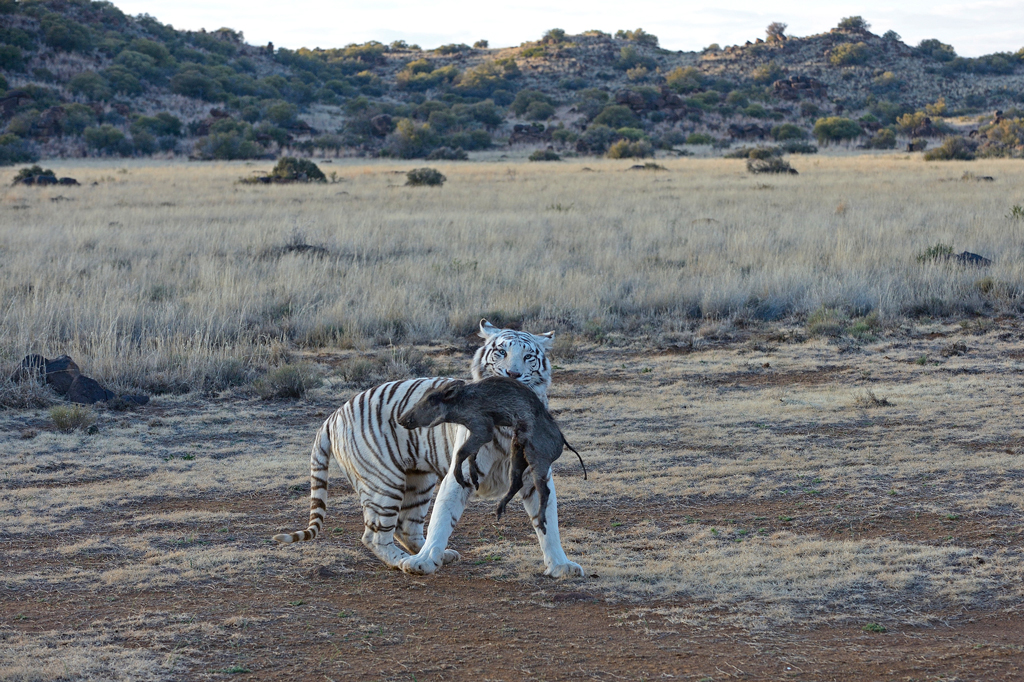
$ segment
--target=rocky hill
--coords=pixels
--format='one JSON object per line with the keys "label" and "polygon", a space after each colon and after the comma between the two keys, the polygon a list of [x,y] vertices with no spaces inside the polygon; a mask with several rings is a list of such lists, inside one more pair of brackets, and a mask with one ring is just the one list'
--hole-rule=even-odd
{"label": "rocky hill", "polygon": [[859,17],[846,18],[829,33],[801,38],[784,36],[784,27],[773,24],[770,39],[694,53],[661,50],[655,36],[642,30],[570,35],[553,28],[539,40],[508,49],[453,44],[427,51],[400,41],[387,45],[374,42],[326,50],[290,50],[246,44],[241,33],[226,28],[211,32],[181,32],[147,15],[128,17],[110,3],[85,0],[0,0],[0,111],[5,129],[0,139],[0,162],[8,164],[55,156],[180,154],[202,159],[256,158],[288,154],[345,154],[462,159],[469,152],[508,145],[550,147],[549,154],[648,155],[658,148],[686,154],[690,145],[777,144],[789,152],[814,151],[806,139],[884,148],[909,144],[922,149],[929,139],[961,133],[968,151],[1020,156],[1024,130],[1017,107],[1024,99],[1024,51],[965,60],[938,39],[908,47],[896,34],[874,35]]}

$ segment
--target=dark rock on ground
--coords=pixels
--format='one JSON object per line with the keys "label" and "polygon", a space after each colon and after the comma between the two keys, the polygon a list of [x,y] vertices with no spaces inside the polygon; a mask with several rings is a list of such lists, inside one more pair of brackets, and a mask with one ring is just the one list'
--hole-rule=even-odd
{"label": "dark rock on ground", "polygon": [[965,251],[954,256],[954,258],[958,264],[982,267],[987,267],[992,264],[992,260],[977,254]]}
{"label": "dark rock on ground", "polygon": [[68,400],[75,403],[86,404],[91,404],[110,400],[116,397],[114,393],[106,389],[95,380],[80,374],[72,383],[67,393]]}
{"label": "dark rock on ground", "polygon": [[30,354],[24,358],[20,366],[11,377],[11,381],[15,383],[26,380],[35,380],[41,383],[50,384],[56,392],[62,395],[66,394],[75,378],[80,375],[80,369],[72,359],[66,355],[50,360],[39,354]]}

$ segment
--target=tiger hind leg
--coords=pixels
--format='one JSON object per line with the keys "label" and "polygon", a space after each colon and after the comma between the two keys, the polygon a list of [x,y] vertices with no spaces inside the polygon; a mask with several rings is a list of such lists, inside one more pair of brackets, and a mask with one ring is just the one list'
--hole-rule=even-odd
{"label": "tiger hind leg", "polygon": [[394,542],[402,499],[394,493],[374,494],[361,489],[360,500],[363,511],[364,531],[361,542],[383,562],[390,567],[397,568],[401,560],[409,555]]}

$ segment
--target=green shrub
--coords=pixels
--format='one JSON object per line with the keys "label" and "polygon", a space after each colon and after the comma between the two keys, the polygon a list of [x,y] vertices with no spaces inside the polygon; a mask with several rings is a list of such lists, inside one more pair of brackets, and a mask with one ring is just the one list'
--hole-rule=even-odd
{"label": "green shrub", "polygon": [[49,416],[58,430],[68,433],[78,430],[84,430],[95,423],[96,417],[92,409],[88,406],[74,404],[76,405],[60,405],[50,408]]}
{"label": "green shrub", "polygon": [[188,69],[175,74],[170,81],[171,89],[174,93],[209,101],[217,101],[224,96],[224,91],[219,82],[194,69]]}
{"label": "green shrub", "polygon": [[864,64],[870,56],[870,51],[866,43],[862,42],[856,43],[844,43],[837,46],[830,51],[829,58],[829,62],[834,66],[847,66]]}
{"label": "green shrub", "polygon": [[751,76],[755,83],[763,85],[769,84],[784,77],[785,73],[784,69],[772,60],[755,68],[752,73]]}
{"label": "green shrub", "polygon": [[826,145],[832,142],[855,139],[864,133],[861,127],[854,121],[848,118],[834,116],[818,119],[811,134],[818,140],[819,144]]}
{"label": "green shrub", "polygon": [[86,128],[83,134],[87,145],[94,150],[107,154],[117,154],[123,156],[131,155],[133,148],[131,144],[126,138],[123,132],[108,124],[97,127]]}
{"label": "green shrub", "polygon": [[705,78],[701,72],[696,68],[692,67],[677,67],[666,74],[666,85],[675,92],[680,93],[687,93],[699,90],[704,84]]}
{"label": "green shrub", "polygon": [[7,70],[12,70],[19,71],[23,69],[24,63],[21,49],[17,46],[0,44],[0,68]]}
{"label": "green shrub", "polygon": [[616,129],[628,127],[634,127],[639,125],[639,118],[634,114],[630,108],[624,105],[608,105],[594,118],[593,123],[597,125],[604,125]]}
{"label": "green shrub", "polygon": [[9,133],[0,135],[0,166],[12,165],[19,163],[29,163],[38,160],[39,155],[34,146],[28,141],[22,139],[15,135]]}
{"label": "green shrub", "polygon": [[68,87],[74,94],[81,94],[92,100],[101,100],[109,98],[111,94],[110,88],[106,80],[99,74],[93,71],[83,71],[72,77],[68,82]]}
{"label": "green shrub", "polygon": [[579,138],[591,153],[603,153],[607,150],[609,145],[616,139],[617,133],[613,129],[606,125],[600,124],[592,124],[587,129]]}
{"label": "green shrub", "polygon": [[437,170],[432,168],[421,168],[408,171],[406,185],[409,186],[442,186],[447,179],[444,175]]}
{"label": "green shrub", "polygon": [[653,146],[647,140],[633,141],[623,139],[616,142],[609,147],[607,154],[608,158],[618,159],[625,158],[644,158],[653,156],[654,152]]}
{"label": "green shrub", "polygon": [[860,16],[851,16],[841,19],[837,26],[838,29],[849,31],[866,31],[870,28],[870,24]]}
{"label": "green shrub", "polygon": [[772,128],[770,133],[772,138],[777,141],[790,140],[799,140],[806,139],[807,133],[804,129],[794,124],[786,123]]}
{"label": "green shrub", "polygon": [[871,148],[878,149],[893,149],[896,145],[896,135],[890,128],[882,128],[872,137],[868,144]]}
{"label": "green shrub", "polygon": [[327,178],[314,162],[308,159],[300,159],[293,157],[281,157],[270,174],[272,178],[282,181],[293,182],[326,182]]}
{"label": "green shrub", "polygon": [[143,89],[139,79],[129,71],[123,67],[119,66],[113,66],[104,70],[102,75],[107,81],[111,89],[118,93],[130,95],[137,95],[141,93]]}
{"label": "green shrub", "polygon": [[236,131],[213,133],[197,140],[194,150],[195,156],[200,159],[207,160],[232,160],[257,158],[265,153],[264,149],[252,139],[247,136]]}
{"label": "green shrub", "polygon": [[263,377],[254,382],[254,387],[260,397],[265,400],[275,399],[301,399],[309,389],[316,388],[322,384],[322,380],[319,374],[312,365],[304,363],[292,365],[285,365],[270,371]]}
{"label": "green shrub", "polygon": [[938,261],[944,261],[950,259],[953,254],[953,249],[951,245],[937,243],[937,244],[924,250],[916,256],[917,263],[926,263]]}
{"label": "green shrub", "polygon": [[473,45],[473,49],[489,49],[489,41],[484,39],[476,41]]}
{"label": "green shrub", "polygon": [[550,105],[554,105],[551,97],[537,90],[523,90],[518,93],[515,98],[510,107],[515,114],[519,116],[526,115],[531,105],[538,102]]}
{"label": "green shrub", "polygon": [[434,130],[427,124],[417,125],[411,119],[403,118],[398,121],[394,131],[388,135],[385,147],[391,155],[400,158],[421,158],[425,156],[440,144],[440,138]]}
{"label": "green shrub", "polygon": [[55,13],[47,13],[40,20],[40,25],[43,30],[44,40],[49,46],[57,50],[68,51],[84,51],[89,49],[93,43],[91,32],[87,27],[69,18],[63,17]]}
{"label": "green shrub", "polygon": [[692,133],[686,137],[685,143],[691,145],[710,145],[715,142],[715,138],[709,134],[705,133]]}
{"label": "green shrub", "polygon": [[924,155],[925,161],[940,160],[971,160],[975,159],[975,151],[978,145],[972,140],[958,136],[949,136],[944,139],[940,146],[928,151]]}
{"label": "green shrub", "polygon": [[945,44],[936,39],[928,39],[920,41],[915,51],[918,55],[929,57],[938,61],[945,62],[949,62],[956,58],[956,52],[952,45]]}
{"label": "green shrub", "polygon": [[140,116],[132,123],[131,128],[133,135],[138,131],[144,131],[157,136],[180,136],[182,132],[182,122],[178,118],[167,112],[161,112],[153,116]]}
{"label": "green shrub", "polygon": [[529,120],[546,120],[552,117],[555,113],[555,109],[550,103],[539,101],[535,101],[530,103],[525,112],[525,117]]}
{"label": "green shrub", "polygon": [[634,42],[652,47],[657,47],[659,42],[658,37],[645,31],[641,27],[634,30],[618,30],[614,36],[618,39],[622,39],[629,40]]}
{"label": "green shrub", "polygon": [[529,161],[561,161],[561,156],[552,150],[544,149],[546,150],[537,150],[528,157]]}
{"label": "green shrub", "polygon": [[627,45],[620,50],[620,55],[618,59],[615,63],[615,68],[624,71],[640,67],[650,70],[654,70],[658,63],[651,57],[645,56],[632,45]]}

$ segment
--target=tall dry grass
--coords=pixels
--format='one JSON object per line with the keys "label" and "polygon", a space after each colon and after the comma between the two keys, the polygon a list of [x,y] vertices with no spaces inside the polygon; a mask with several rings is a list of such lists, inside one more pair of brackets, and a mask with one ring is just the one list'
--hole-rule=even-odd
{"label": "tall dry grass", "polygon": [[[323,166],[340,181],[316,186],[245,186],[236,181],[262,165],[68,161],[47,164],[84,182],[80,188],[6,188],[0,198],[0,355],[13,362],[26,353],[71,354],[90,374],[109,382],[172,391],[247,383],[287,348],[419,342],[469,333],[481,315],[536,328],[638,337],[686,328],[706,319],[798,319],[824,307],[861,315],[874,310],[884,322],[912,315],[938,316],[1019,311],[1024,284],[1024,223],[1006,217],[1012,205],[1024,203],[1024,169],[1012,161],[930,164],[897,156],[803,158],[793,162],[801,175],[765,179],[746,174],[742,162],[712,159],[666,160],[669,172],[627,171],[628,162],[586,160],[544,165],[507,162],[436,164],[449,179],[443,189],[403,187],[407,164],[343,162]],[[916,256],[937,242],[980,253],[996,261],[985,272],[945,262],[919,263]],[[959,182],[965,168],[996,182]],[[310,244],[327,250],[289,251],[287,245]],[[0,175],[4,187],[15,171]]]}

